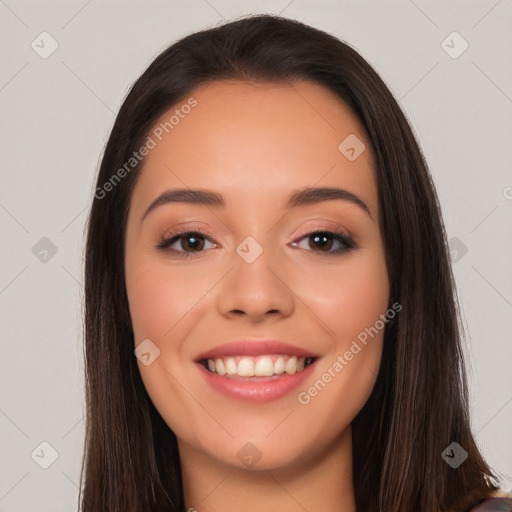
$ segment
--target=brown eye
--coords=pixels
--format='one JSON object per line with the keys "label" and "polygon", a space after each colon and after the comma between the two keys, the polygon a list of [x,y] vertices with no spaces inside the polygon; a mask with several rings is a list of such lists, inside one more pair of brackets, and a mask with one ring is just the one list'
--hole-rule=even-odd
{"label": "brown eye", "polygon": [[197,252],[202,252],[205,247],[206,240],[210,240],[204,233],[193,231],[188,232],[173,233],[163,239],[157,244],[157,248],[163,250],[167,250],[171,252],[178,253],[183,256],[192,255]]}
{"label": "brown eye", "polygon": [[[356,247],[354,242],[349,236],[341,232],[335,233],[325,230],[327,231],[316,231],[308,233],[303,233],[296,243],[295,241],[292,245],[300,246],[301,241],[307,238],[309,241],[307,247],[317,253],[325,253],[325,255],[338,255],[346,252]],[[336,243],[338,246],[336,249]],[[335,247],[333,251],[333,246]]]}
{"label": "brown eye", "polygon": [[179,239],[182,245],[181,245],[184,249],[194,251],[198,251],[202,249],[205,245],[204,238],[202,235],[195,233],[185,234],[180,236]]}
{"label": "brown eye", "polygon": [[333,237],[328,234],[320,233],[316,233],[309,236],[310,241],[309,246],[312,248],[319,247],[320,251],[329,251],[333,244],[332,239]]}

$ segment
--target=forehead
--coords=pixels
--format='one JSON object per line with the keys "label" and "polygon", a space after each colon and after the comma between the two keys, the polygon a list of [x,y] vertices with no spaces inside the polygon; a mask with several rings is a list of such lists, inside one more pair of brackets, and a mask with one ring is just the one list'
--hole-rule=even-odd
{"label": "forehead", "polygon": [[261,204],[282,203],[289,190],[307,186],[342,187],[361,197],[368,205],[373,214],[377,215],[377,193],[372,167],[372,154],[370,145],[358,120],[350,110],[334,93],[322,86],[311,82],[285,83],[262,83],[235,81],[223,81],[205,84],[194,90],[160,117],[150,134],[155,144],[147,156],[134,193],[134,203],[146,204],[159,194],[170,188],[202,187],[222,191],[228,205],[233,201],[240,201],[248,206],[254,202]]}

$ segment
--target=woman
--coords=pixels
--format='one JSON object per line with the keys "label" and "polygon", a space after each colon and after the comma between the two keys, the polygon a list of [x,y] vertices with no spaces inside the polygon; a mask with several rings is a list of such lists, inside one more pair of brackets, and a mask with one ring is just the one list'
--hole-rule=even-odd
{"label": "woman", "polygon": [[[87,397],[86,447],[82,472],[84,483],[82,511],[305,510],[412,512],[484,510],[500,486],[475,444],[469,425],[468,400],[453,278],[439,204],[427,165],[403,113],[382,80],[359,54],[335,37],[292,20],[271,16],[253,16],[187,36],[161,53],[134,84],[122,106],[105,149],[89,219],[85,261],[85,345]],[[512,510],[510,499],[496,498],[504,510]]]}

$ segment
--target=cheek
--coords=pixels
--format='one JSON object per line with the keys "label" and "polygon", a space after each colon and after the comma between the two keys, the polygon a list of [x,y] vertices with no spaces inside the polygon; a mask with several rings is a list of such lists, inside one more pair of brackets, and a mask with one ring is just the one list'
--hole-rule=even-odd
{"label": "cheek", "polygon": [[[183,383],[190,382],[190,360],[181,341],[187,338],[191,325],[196,325],[205,314],[205,308],[211,307],[204,298],[209,286],[207,277],[196,271],[191,281],[191,272],[172,269],[162,261],[141,253],[130,255],[126,261],[126,285],[130,312],[136,345],[149,338],[159,349],[159,355],[148,367],[137,361],[142,380],[151,400],[166,423],[183,438],[193,443],[196,426],[204,423],[203,411],[184,389]],[[176,409],[182,412],[176,414]]]}
{"label": "cheek", "polygon": [[383,257],[379,257],[379,252],[368,254],[356,254],[352,260],[346,264],[333,267],[324,275],[315,277],[315,286],[304,282],[303,297],[309,296],[308,302],[313,305],[325,327],[329,329],[336,340],[338,350],[342,349],[348,343],[366,329],[371,327],[387,309],[389,297],[389,286],[386,266]]}
{"label": "cheek", "polygon": [[201,298],[208,292],[208,278],[195,271],[193,280],[190,273],[186,271],[173,271],[161,261],[142,256],[134,256],[131,260],[127,260],[126,269],[126,283],[129,307],[134,332],[136,340],[153,337],[156,339],[163,338],[181,318],[194,313],[195,309],[200,309]]}
{"label": "cheek", "polygon": [[[383,253],[376,250],[358,253],[353,259],[338,267],[331,269],[328,280],[325,276],[316,279],[317,286],[325,282],[324,291],[310,296],[310,303],[314,304],[315,311],[326,328],[330,329],[333,341],[321,362],[315,381],[309,389],[304,389],[304,394],[298,399],[315,418],[323,418],[326,423],[338,417],[333,426],[333,432],[338,428],[349,423],[362,407],[372,391],[378,372],[381,359],[384,333],[389,320],[384,322],[389,298],[389,282]],[[312,289],[306,285],[304,291]]]}
{"label": "cheek", "polygon": [[160,274],[155,266],[152,266],[141,260],[140,262],[134,260],[133,265],[127,264],[127,271],[126,282],[129,307],[134,332],[136,341],[140,338],[154,338],[156,334],[165,329],[165,317],[164,312],[167,309],[172,311],[175,306],[171,293],[169,293],[169,289],[160,278]]}

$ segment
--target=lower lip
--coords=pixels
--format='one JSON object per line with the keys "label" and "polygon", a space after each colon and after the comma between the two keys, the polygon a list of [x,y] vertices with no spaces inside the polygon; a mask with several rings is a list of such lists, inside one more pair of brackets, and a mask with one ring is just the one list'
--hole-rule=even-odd
{"label": "lower lip", "polygon": [[276,378],[262,377],[260,381],[241,380],[241,378],[232,378],[220,375],[209,371],[200,363],[196,363],[205,380],[215,389],[229,396],[246,401],[260,403],[273,401],[283,397],[290,393],[308,378],[311,374],[316,361],[297,373],[289,375],[285,373]]}

